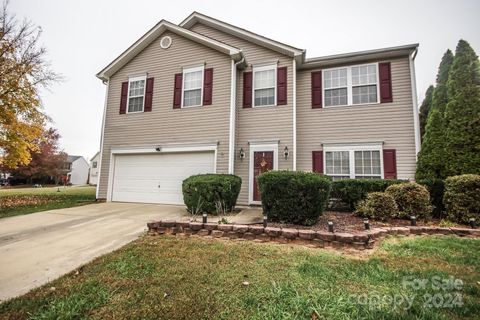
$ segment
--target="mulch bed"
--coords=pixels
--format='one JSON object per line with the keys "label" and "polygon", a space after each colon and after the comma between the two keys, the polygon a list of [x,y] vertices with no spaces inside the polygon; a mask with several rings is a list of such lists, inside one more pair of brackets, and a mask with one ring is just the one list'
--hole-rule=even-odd
{"label": "mulch bed", "polygon": [[[311,226],[305,226],[289,224],[269,222],[268,227],[279,227],[288,228],[305,229],[323,231],[328,231],[328,221],[332,221],[334,224],[334,228],[335,232],[352,232],[365,230],[362,218],[356,216],[350,212],[326,211],[318,220],[316,224]],[[394,227],[402,227],[410,225],[410,221],[401,219],[391,219],[384,221],[370,219],[369,222],[371,228]],[[446,226],[441,224],[441,220],[437,219],[430,219],[426,222],[421,220],[417,221],[417,226]],[[449,223],[448,227],[469,227],[467,226],[453,223]]]}

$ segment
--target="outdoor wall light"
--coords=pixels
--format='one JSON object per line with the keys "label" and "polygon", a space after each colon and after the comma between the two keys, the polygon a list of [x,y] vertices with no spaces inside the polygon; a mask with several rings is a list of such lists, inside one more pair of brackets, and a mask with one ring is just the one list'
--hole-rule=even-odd
{"label": "outdoor wall light", "polygon": [[289,155],[289,150],[287,146],[285,146],[284,151],[284,155],[285,159],[287,159]]}
{"label": "outdoor wall light", "polygon": [[332,233],[334,232],[334,225],[332,221],[328,221],[328,231]]}
{"label": "outdoor wall light", "polygon": [[245,152],[242,147],[239,152],[240,159],[243,160],[245,157]]}
{"label": "outdoor wall light", "polygon": [[368,219],[364,219],[364,224],[365,230],[369,230],[370,228],[369,221]]}
{"label": "outdoor wall light", "polygon": [[411,216],[411,226],[416,226],[416,217],[415,216]]}

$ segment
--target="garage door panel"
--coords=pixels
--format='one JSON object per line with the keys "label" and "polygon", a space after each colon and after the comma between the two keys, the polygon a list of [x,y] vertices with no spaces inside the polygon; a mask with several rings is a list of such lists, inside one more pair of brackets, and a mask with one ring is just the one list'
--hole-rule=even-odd
{"label": "garage door panel", "polygon": [[172,204],[183,204],[183,197],[181,191],[181,185],[183,180],[191,175],[203,173],[210,173],[214,172],[214,152],[196,152],[194,153],[156,154],[152,155],[116,155],[115,160],[113,186],[112,201],[137,202]]}

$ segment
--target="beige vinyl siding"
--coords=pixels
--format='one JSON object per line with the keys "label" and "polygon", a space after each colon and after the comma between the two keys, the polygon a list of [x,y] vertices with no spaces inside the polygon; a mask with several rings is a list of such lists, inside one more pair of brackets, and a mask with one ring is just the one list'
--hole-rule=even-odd
{"label": "beige vinyl siding", "polygon": [[[248,204],[249,170],[254,170],[249,167],[249,146],[248,142],[254,140],[266,140],[279,139],[279,144],[278,165],[279,169],[293,169],[293,112],[292,108],[293,86],[292,80],[293,78],[293,59],[271,50],[204,25],[197,23],[190,30],[226,43],[230,45],[241,49],[245,56],[248,66],[245,71],[252,71],[251,65],[261,63],[278,61],[278,67],[287,66],[287,81],[288,99],[286,105],[269,107],[261,107],[243,108],[243,72],[238,70],[237,83],[237,107],[235,148],[234,173],[242,178],[242,185],[240,194],[238,200],[238,204]],[[283,158],[283,151],[286,145],[291,151],[288,159]],[[245,151],[246,157],[241,161],[239,157],[239,151],[241,147]]]}
{"label": "beige vinyl siding", "polygon": [[[110,159],[110,154],[112,147],[127,146],[152,146],[166,144],[182,144],[212,142],[218,142],[217,163],[217,173],[224,173],[228,172],[228,146],[229,124],[231,68],[231,60],[229,56],[170,32],[166,32],[158,38],[168,34],[173,40],[171,47],[167,50],[160,48],[159,39],[154,41],[138,55],[111,77],[110,81],[107,104],[102,160],[99,187],[99,198],[106,198]],[[174,74],[183,72],[181,67],[198,66],[203,64],[208,68],[213,68],[213,104],[208,106],[179,109],[173,109]],[[128,81],[128,76],[145,75],[154,78],[153,103],[151,112],[124,114],[119,114],[121,87],[122,82]]]}
{"label": "beige vinyl siding", "polygon": [[409,179],[414,177],[416,160],[415,153],[415,147],[414,126],[409,59],[405,57],[386,61],[391,61],[393,103],[389,103],[315,109],[311,109],[311,72],[320,69],[299,71],[297,77],[297,147],[298,151],[297,170],[312,171],[312,151],[322,149],[321,143],[337,142],[346,143],[353,142],[384,141],[383,149],[396,149],[397,165],[397,172],[398,178]]}

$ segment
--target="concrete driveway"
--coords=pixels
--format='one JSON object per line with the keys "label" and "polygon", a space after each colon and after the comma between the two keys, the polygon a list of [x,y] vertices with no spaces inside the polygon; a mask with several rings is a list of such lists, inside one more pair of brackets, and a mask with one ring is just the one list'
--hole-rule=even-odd
{"label": "concrete driveway", "polygon": [[3,219],[0,220],[0,301],[23,294],[36,287],[40,286],[65,274],[101,255],[114,250],[135,239],[145,231],[147,222],[160,219],[177,219],[186,215],[186,210],[179,206],[123,203],[101,203],[72,208],[54,210]]}

